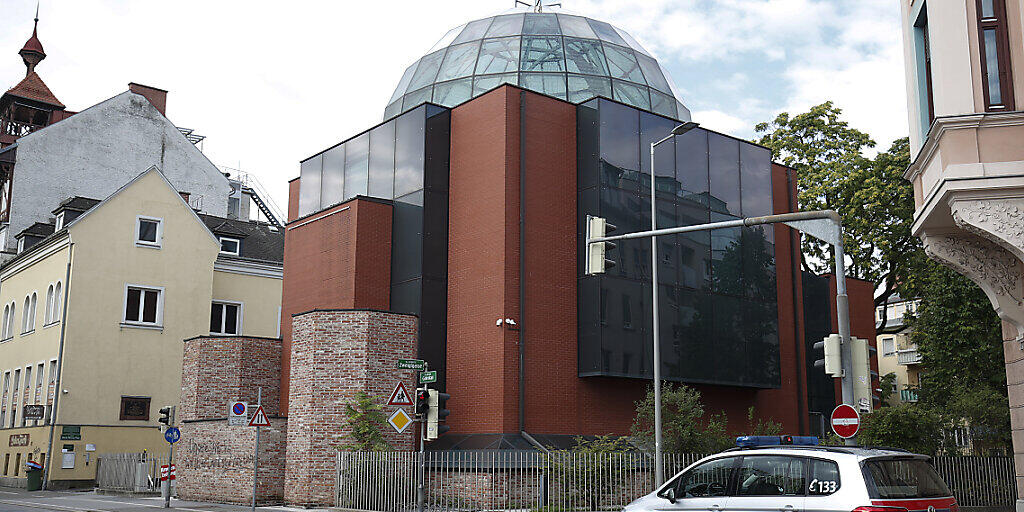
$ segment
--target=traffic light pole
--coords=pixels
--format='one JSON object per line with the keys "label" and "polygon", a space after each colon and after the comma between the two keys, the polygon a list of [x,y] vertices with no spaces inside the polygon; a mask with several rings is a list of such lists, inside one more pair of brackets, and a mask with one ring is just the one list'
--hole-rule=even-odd
{"label": "traffic light pole", "polygon": [[[591,244],[623,240],[647,238],[652,238],[652,269],[653,283],[652,287],[653,335],[654,341],[655,437],[656,485],[660,486],[664,482],[662,465],[661,426],[659,323],[657,281],[657,269],[658,265],[656,239],[660,236],[727,228],[742,227],[783,223],[794,229],[830,244],[834,249],[837,290],[837,323],[842,340],[841,353],[843,374],[841,380],[843,403],[856,407],[854,400],[849,305],[846,287],[841,218],[835,211],[829,210],[790,213],[755,217],[734,220],[660,229],[656,229],[656,217],[653,157],[652,145],[652,230],[609,236],[586,238],[586,250],[589,258]],[[847,439],[847,444],[856,444],[855,438]]]}

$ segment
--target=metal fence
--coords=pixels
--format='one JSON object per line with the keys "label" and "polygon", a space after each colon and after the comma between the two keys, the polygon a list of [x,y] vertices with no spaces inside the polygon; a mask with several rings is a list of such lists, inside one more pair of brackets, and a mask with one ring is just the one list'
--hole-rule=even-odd
{"label": "metal fence", "polygon": [[100,455],[97,460],[96,477],[96,484],[98,488],[108,490],[137,492],[160,491],[160,466],[168,464],[168,457],[143,453],[109,453]]}
{"label": "metal fence", "polygon": [[[422,454],[415,452],[339,452],[337,462],[336,503],[339,508],[391,512],[406,512],[416,509],[419,482],[423,482],[427,509],[433,511],[514,510],[546,508],[564,510],[617,510],[653,489],[654,461],[650,455],[635,452],[592,454],[565,452],[544,453],[528,451],[447,451]],[[1008,457],[944,457],[935,458],[935,467],[953,491],[962,507],[1013,507],[1016,493],[1012,459]],[[704,456],[697,454],[665,454],[665,475],[673,475]],[[425,471],[421,470],[421,462],[425,462]]]}

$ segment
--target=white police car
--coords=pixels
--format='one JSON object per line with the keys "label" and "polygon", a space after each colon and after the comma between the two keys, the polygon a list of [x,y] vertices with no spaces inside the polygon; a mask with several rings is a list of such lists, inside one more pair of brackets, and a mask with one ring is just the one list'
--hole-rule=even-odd
{"label": "white police car", "polygon": [[623,512],[673,511],[735,512],[958,512],[958,504],[950,491],[928,462],[928,457],[894,449],[838,446],[834,447],[818,446],[818,438],[794,436],[745,436],[736,439],[739,447],[700,460],[673,477],[656,491],[629,504]]}

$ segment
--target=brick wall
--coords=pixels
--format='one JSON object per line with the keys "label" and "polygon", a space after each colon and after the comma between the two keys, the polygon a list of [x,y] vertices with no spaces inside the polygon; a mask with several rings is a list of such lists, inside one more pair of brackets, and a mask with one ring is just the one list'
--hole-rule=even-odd
{"label": "brick wall", "polygon": [[262,404],[271,421],[271,427],[261,429],[257,498],[260,503],[281,503],[284,493],[284,472],[287,420],[279,415],[280,352],[282,340],[274,338],[200,336],[185,340],[181,400],[177,415],[182,433],[182,441],[176,453],[178,497],[187,499],[249,503],[252,493],[255,444],[255,428],[246,426],[232,427],[226,425],[229,403],[236,400],[249,402],[251,409],[257,402],[257,389],[262,385]]}
{"label": "brick wall", "polygon": [[[285,501],[293,505],[312,506],[333,505],[336,457],[336,447],[343,444],[347,433],[345,407],[359,390],[366,391],[382,405],[387,416],[396,408],[383,406],[398,381],[404,382],[411,394],[415,386],[413,371],[398,371],[395,364],[399,358],[415,358],[418,319],[414,316],[369,310],[316,310],[293,317],[291,353],[291,372]],[[415,424],[400,435],[386,426],[387,438],[393,450],[410,450],[414,448]],[[412,407],[405,407],[406,412],[412,414]]]}

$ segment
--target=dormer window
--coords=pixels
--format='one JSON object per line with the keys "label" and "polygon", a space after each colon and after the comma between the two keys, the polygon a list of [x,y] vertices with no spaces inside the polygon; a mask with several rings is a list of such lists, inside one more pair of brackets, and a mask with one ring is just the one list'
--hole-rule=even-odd
{"label": "dormer window", "polygon": [[220,242],[221,246],[220,251],[221,254],[238,255],[240,254],[240,240],[236,238],[224,237],[219,237]]}
{"label": "dormer window", "polygon": [[62,210],[60,213],[56,215],[55,226],[55,231],[58,231],[62,229],[64,225],[65,214]]}
{"label": "dormer window", "polygon": [[135,238],[135,242],[136,246],[158,248],[161,246],[162,234],[162,219],[142,216],[138,216],[136,221]]}
{"label": "dormer window", "polygon": [[17,253],[19,254],[23,252],[25,248],[25,237],[20,237],[18,240],[17,249]]}

